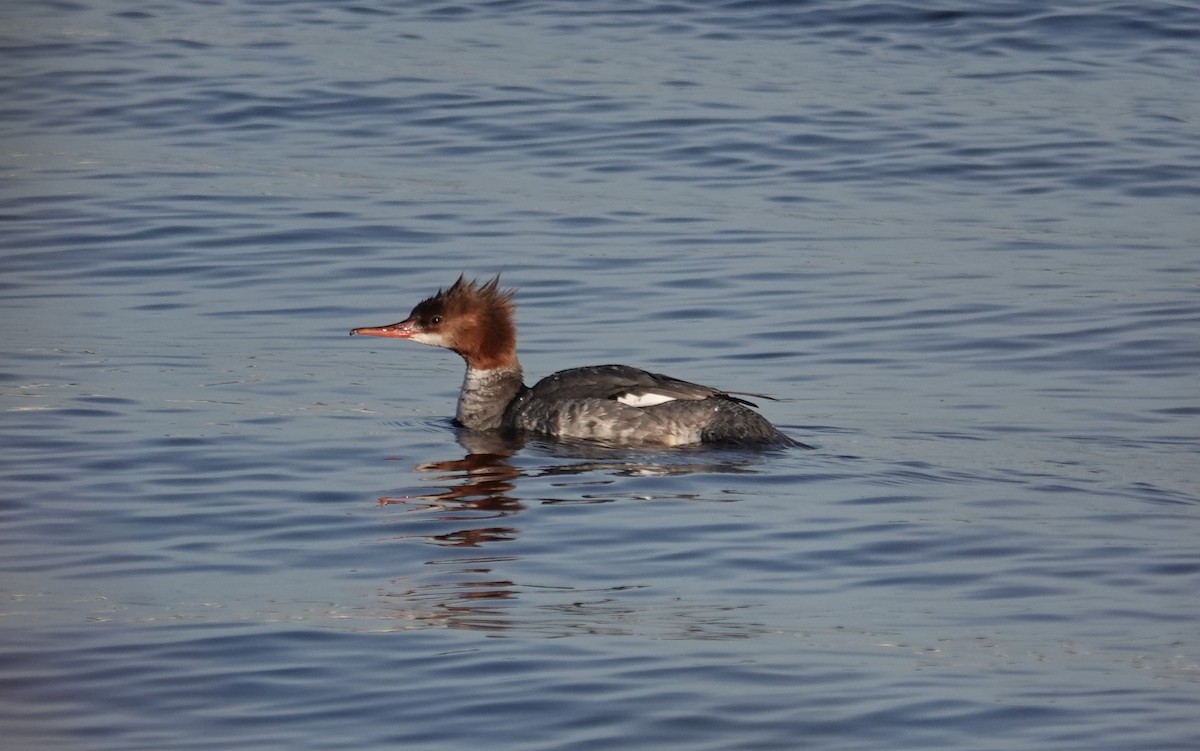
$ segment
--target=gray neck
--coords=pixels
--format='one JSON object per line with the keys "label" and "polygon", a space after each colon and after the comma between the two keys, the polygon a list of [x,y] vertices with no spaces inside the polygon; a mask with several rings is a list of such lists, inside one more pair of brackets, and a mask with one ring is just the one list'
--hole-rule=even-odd
{"label": "gray neck", "polygon": [[518,364],[511,368],[477,369],[468,366],[458,402],[456,418],[460,424],[470,429],[483,431],[497,429],[501,426],[503,415],[510,402],[518,396],[524,388],[522,370]]}

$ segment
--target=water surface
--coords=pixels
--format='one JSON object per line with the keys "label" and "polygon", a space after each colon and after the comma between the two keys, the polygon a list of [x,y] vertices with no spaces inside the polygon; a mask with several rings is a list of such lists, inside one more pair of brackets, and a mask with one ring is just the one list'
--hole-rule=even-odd
{"label": "water surface", "polygon": [[[971,11],[879,3],[410,3],[332,7],[325,3],[141,4],[110,2],[18,3],[1,12],[3,192],[0,508],[0,721],[13,748],[104,749],[272,748],[771,749],[1195,749],[1200,741],[1200,554],[1196,553],[1199,338],[1197,8],[1189,4],[976,4]],[[515,450],[457,432],[449,422],[463,366],[453,355],[402,342],[347,338],[348,328],[390,322],[454,277],[497,273],[518,290],[522,361],[530,380],[569,366],[622,361],[709,384],[777,395],[762,411],[816,451],[630,451],[535,441]]]}

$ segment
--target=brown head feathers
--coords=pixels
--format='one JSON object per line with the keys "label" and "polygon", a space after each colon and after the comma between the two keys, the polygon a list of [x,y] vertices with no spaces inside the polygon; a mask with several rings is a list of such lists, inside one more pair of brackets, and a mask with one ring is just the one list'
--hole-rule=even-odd
{"label": "brown head feathers", "polygon": [[469,366],[478,369],[490,369],[498,367],[511,367],[516,364],[516,333],[514,319],[513,289],[501,290],[499,286],[500,276],[498,274],[488,281],[468,280],[462,274],[449,289],[441,290],[415,307],[411,317],[431,328],[445,327],[447,343],[451,349],[467,360]]}

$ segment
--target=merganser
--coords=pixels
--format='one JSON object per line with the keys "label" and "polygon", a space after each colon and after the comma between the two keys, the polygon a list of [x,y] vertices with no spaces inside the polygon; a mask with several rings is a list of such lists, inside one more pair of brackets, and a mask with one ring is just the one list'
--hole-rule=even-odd
{"label": "merganser", "polygon": [[661,445],[718,444],[807,447],[787,437],[750,407],[757,406],[732,394],[767,397],[747,392],[728,392],[623,365],[604,365],[567,369],[546,377],[531,388],[524,385],[522,369],[517,357],[513,297],[516,291],[499,289],[499,275],[482,284],[459,277],[454,284],[417,304],[405,320],[385,326],[354,328],[349,334],[407,339],[423,344],[449,349],[464,358],[467,368],[457,405],[456,422],[467,429],[511,434],[530,433],[557,438],[582,439],[621,445]]}

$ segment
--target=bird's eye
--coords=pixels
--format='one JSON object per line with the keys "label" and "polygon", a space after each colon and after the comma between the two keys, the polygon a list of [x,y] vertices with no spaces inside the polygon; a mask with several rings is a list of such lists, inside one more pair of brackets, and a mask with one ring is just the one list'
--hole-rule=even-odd
{"label": "bird's eye", "polygon": [[438,325],[442,322],[443,318],[440,316],[432,316],[429,322],[433,325]]}

